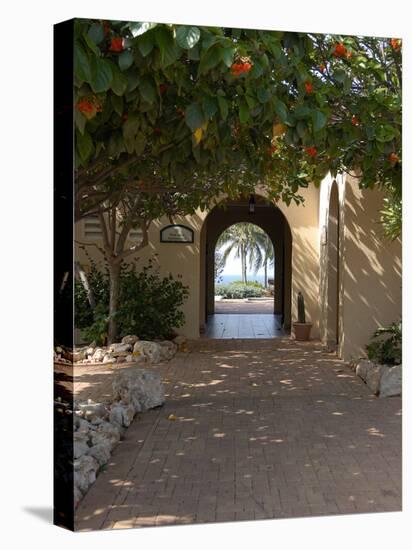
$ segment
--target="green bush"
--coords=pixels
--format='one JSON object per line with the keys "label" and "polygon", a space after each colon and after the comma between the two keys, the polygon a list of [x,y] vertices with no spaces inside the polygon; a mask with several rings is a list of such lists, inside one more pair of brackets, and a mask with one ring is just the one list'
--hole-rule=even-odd
{"label": "green bush", "polygon": [[260,283],[257,281],[249,281],[246,283],[241,282],[243,281],[234,281],[228,284],[233,285],[240,285],[245,286],[243,285],[264,289],[264,286]]}
{"label": "green bush", "polygon": [[402,321],[393,323],[388,327],[384,328],[380,328],[374,333],[370,343],[366,347],[368,358],[372,361],[382,364],[393,365],[402,363]]}
{"label": "green bush", "polygon": [[[116,315],[119,339],[128,334],[135,334],[141,339],[168,338],[172,337],[174,329],[184,325],[184,314],[180,309],[188,295],[188,289],[179,281],[175,281],[171,275],[162,278],[150,263],[138,272],[133,264],[125,267],[121,270],[120,283],[119,308]],[[98,343],[103,343],[107,333],[107,327],[109,319],[109,277],[107,272],[99,272],[94,264],[88,277],[90,285],[95,295],[96,305],[94,312],[88,303],[84,289],[80,282],[76,280],[75,305],[75,319],[76,327],[81,329],[83,338],[89,342],[94,340]]]}
{"label": "green bush", "polygon": [[258,287],[254,285],[245,284],[234,282],[236,283],[224,284],[220,284],[216,285],[215,290],[215,295],[221,296],[224,298],[235,299],[239,299],[253,297],[260,297],[264,294],[264,290],[262,287]]}

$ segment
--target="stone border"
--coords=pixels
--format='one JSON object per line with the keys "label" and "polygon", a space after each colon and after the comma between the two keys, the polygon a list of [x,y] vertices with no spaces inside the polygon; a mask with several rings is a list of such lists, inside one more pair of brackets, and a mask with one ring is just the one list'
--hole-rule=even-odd
{"label": "stone border", "polygon": [[114,449],[137,414],[164,405],[164,390],[159,373],[143,369],[132,368],[116,372],[112,383],[113,393],[112,400],[107,403],[98,403],[91,401],[74,403],[73,418],[74,492],[75,508],[95,481],[99,470],[107,464]]}
{"label": "stone border", "polygon": [[394,365],[396,366],[378,364],[365,359],[361,359],[353,365],[356,375],[362,379],[375,395],[380,397],[401,396],[402,394],[402,365]]}

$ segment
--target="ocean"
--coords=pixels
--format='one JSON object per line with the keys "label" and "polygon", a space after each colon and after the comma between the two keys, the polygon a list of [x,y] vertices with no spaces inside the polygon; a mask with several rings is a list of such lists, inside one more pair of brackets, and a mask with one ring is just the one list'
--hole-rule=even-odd
{"label": "ocean", "polygon": [[[220,282],[223,284],[229,284],[230,282],[237,281],[241,281],[241,275],[239,274],[225,274],[220,276],[222,280]],[[247,278],[249,282],[251,281],[255,281],[259,283],[264,284],[264,274],[254,274],[252,273],[247,275]],[[268,279],[273,278],[273,272],[269,272],[268,275]]]}

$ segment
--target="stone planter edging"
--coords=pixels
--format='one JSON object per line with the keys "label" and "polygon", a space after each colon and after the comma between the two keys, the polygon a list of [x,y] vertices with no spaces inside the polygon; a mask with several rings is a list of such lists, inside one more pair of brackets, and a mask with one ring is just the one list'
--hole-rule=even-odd
{"label": "stone planter edging", "polygon": [[366,359],[360,359],[355,365],[355,369],[356,375],[362,379],[375,395],[382,397],[398,396],[402,395],[402,365],[394,365],[396,366],[378,364]]}

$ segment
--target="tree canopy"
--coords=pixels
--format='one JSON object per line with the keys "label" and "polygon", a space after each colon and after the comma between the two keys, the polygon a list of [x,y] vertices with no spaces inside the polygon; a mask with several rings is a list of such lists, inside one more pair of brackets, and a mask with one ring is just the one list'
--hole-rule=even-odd
{"label": "tree canopy", "polygon": [[401,193],[401,41],[397,39],[188,26],[184,25],[88,20],[75,20],[75,89],[77,217],[88,214],[116,191],[118,195],[132,188],[157,211],[187,210],[206,205],[220,190],[234,195],[259,183],[266,186],[270,195],[278,199],[300,201],[299,189],[313,183],[318,184],[329,170],[334,175],[340,171],[355,173],[361,187],[383,186],[399,205]]}

